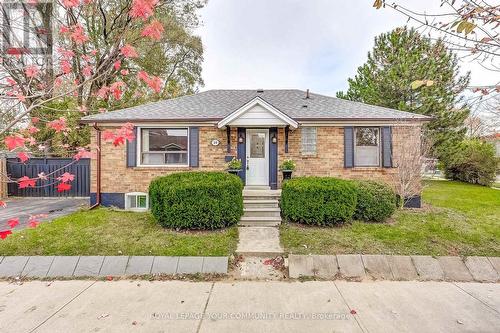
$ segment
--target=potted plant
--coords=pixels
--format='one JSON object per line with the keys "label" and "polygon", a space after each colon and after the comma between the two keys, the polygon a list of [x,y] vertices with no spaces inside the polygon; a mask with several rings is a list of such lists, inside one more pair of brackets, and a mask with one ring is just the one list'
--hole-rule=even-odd
{"label": "potted plant", "polygon": [[282,171],[283,175],[283,180],[291,179],[292,172],[295,170],[296,166],[295,162],[294,161],[290,159],[285,159],[280,166],[280,170]]}
{"label": "potted plant", "polygon": [[227,168],[228,168],[227,171],[232,174],[237,175],[242,169],[242,163],[241,159],[239,159],[233,158],[229,163],[228,161]]}

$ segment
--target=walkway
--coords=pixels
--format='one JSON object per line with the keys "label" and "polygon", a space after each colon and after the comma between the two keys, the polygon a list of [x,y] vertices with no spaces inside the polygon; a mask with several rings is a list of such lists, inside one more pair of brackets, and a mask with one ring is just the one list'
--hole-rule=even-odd
{"label": "walkway", "polygon": [[281,223],[279,200],[281,194],[281,190],[271,190],[267,187],[252,187],[246,186],[243,191],[244,207],[244,214],[239,223],[239,241],[236,252],[240,255],[258,257],[272,257],[283,253],[283,249],[280,244],[279,233],[278,227]]}
{"label": "walkway", "polygon": [[20,332],[219,332],[415,332],[497,332],[500,325],[500,284],[432,282],[348,282],[344,281],[310,282],[247,282],[241,281],[219,282],[145,281],[94,281],[79,280],[47,282],[0,283],[0,332]]}

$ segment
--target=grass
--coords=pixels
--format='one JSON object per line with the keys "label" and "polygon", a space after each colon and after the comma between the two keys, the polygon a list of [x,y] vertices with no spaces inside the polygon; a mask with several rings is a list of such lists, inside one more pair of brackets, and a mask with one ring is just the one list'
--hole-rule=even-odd
{"label": "grass", "polygon": [[160,227],[149,213],[140,213],[117,211],[102,208],[90,211],[81,211],[55,220],[49,223],[42,223],[35,229],[28,229],[15,232],[4,240],[0,240],[0,255],[153,255],[176,256],[223,256],[231,254],[235,251],[238,236],[236,227],[215,231],[192,231],[178,232]]}
{"label": "grass", "polygon": [[485,187],[456,182],[442,181],[427,181],[423,194],[423,199],[426,207],[418,210],[404,210],[396,212],[391,220],[381,224],[360,222],[356,221],[344,226],[331,228],[309,227],[292,224],[283,224],[281,228],[281,240],[287,252],[298,254],[329,254],[352,253],[446,255],[463,255],[500,256],[500,191]]}

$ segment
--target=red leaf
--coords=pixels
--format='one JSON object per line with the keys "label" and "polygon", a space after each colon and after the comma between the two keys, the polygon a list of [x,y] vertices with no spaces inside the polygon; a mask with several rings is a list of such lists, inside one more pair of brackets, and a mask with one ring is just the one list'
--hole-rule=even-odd
{"label": "red leaf", "polygon": [[102,132],[102,139],[105,141],[114,141],[115,137],[115,133],[111,130],[107,129]]}
{"label": "red leaf", "polygon": [[24,176],[19,179],[18,178],[19,189],[21,189],[29,187],[35,187],[36,181],[36,179],[32,179],[26,176]]}
{"label": "red leaf", "polygon": [[4,140],[5,144],[10,151],[11,151],[18,147],[23,147],[25,142],[25,140],[23,137],[17,136],[6,136]]}
{"label": "red leaf", "polygon": [[20,162],[25,163],[30,158],[28,154],[24,152],[19,152],[17,155],[17,157],[22,161]]}
{"label": "red leaf", "polygon": [[5,202],[1,200],[0,201],[0,207],[4,208],[7,207],[7,206],[6,202]]}
{"label": "red leaf", "polygon": [[356,310],[353,309],[349,312],[353,315],[357,314]]}
{"label": "red leaf", "polygon": [[75,7],[79,5],[80,1],[81,0],[63,0],[62,2],[64,7],[69,8]]}
{"label": "red leaf", "polygon": [[18,218],[14,218],[9,220],[8,220],[7,224],[11,227],[9,228],[13,228],[19,224],[19,220]]}
{"label": "red leaf", "polygon": [[30,219],[30,223],[29,221],[28,226],[30,228],[36,228],[40,222],[34,219]]}
{"label": "red leaf", "polygon": [[0,237],[1,239],[5,239],[8,235],[12,234],[12,231],[10,230],[6,230],[4,231],[0,231]]}
{"label": "red leaf", "polygon": [[138,57],[138,55],[134,47],[129,44],[125,44],[120,50],[122,54],[126,57],[130,58],[134,58]]}
{"label": "red leaf", "polygon": [[47,123],[47,127],[54,129],[56,132],[60,132],[65,130],[67,129],[66,120],[64,117],[60,117],[59,119],[54,120]]}
{"label": "red leaf", "polygon": [[34,65],[32,65],[25,68],[25,73],[28,78],[31,78],[36,77],[39,71],[38,67]]}
{"label": "red leaf", "polygon": [[92,155],[91,152],[87,151],[83,148],[78,148],[78,152],[72,157],[76,160],[80,160],[82,158],[91,158]]}
{"label": "red leaf", "polygon": [[73,27],[73,31],[70,36],[76,44],[82,44],[88,41],[90,39],[89,38],[84,32],[83,27],[78,24]]}
{"label": "red leaf", "polygon": [[110,275],[106,276],[106,280],[111,281],[113,280],[113,276],[108,276]]}
{"label": "red leaf", "polygon": [[114,147],[115,146],[119,146],[120,145],[125,144],[125,138],[123,136],[119,136],[118,138],[117,136],[113,142]]}
{"label": "red leaf", "polygon": [[67,172],[61,175],[61,176],[56,179],[60,180],[63,183],[65,183],[73,181],[75,177],[74,175]]}
{"label": "red leaf", "polygon": [[71,184],[66,183],[62,182],[57,185],[57,192],[63,192],[71,189]]}
{"label": "red leaf", "polygon": [[144,20],[148,18],[152,15],[154,11],[154,7],[158,1],[159,0],[133,0],[131,9],[129,13],[131,17],[136,18],[140,18]]}
{"label": "red leaf", "polygon": [[145,37],[149,37],[154,40],[160,40],[161,38],[162,33],[164,32],[164,28],[162,24],[157,20],[153,20],[150,24],[145,27],[142,32],[141,35]]}

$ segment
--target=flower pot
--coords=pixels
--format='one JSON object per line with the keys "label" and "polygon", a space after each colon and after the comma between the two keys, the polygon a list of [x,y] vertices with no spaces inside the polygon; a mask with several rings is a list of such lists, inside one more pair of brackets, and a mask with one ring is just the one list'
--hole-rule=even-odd
{"label": "flower pot", "polygon": [[283,180],[287,180],[292,178],[292,172],[294,171],[290,170],[282,170],[283,176]]}
{"label": "flower pot", "polygon": [[228,169],[227,171],[231,174],[238,175],[238,173],[242,170],[240,169]]}

